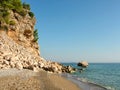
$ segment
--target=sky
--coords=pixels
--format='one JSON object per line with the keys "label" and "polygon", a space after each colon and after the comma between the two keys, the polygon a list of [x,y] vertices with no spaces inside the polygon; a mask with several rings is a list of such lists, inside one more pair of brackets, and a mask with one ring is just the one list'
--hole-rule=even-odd
{"label": "sky", "polygon": [[21,0],[31,5],[31,9],[34,13],[37,20],[35,27],[37,30],[38,28],[39,36],[39,41],[41,56],[46,59],[49,60],[61,62],[78,62],[84,60],[88,61],[89,62],[120,62],[120,0],[34,0],[36,1],[30,0]]}

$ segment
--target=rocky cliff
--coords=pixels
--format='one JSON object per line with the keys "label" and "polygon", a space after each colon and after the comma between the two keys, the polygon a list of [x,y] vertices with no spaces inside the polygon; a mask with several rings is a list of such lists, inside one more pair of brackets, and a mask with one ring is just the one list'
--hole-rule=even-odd
{"label": "rocky cliff", "polygon": [[34,17],[31,18],[29,15],[30,14],[26,14],[24,17],[15,12],[11,11],[10,12],[10,16],[11,20],[15,22],[15,24],[13,25],[8,25],[7,35],[11,38],[18,44],[27,48],[29,48],[29,50],[35,54],[39,55],[40,54],[39,51],[39,47],[37,42],[34,42],[34,26],[36,21]]}
{"label": "rocky cliff", "polygon": [[7,69],[11,68],[24,69],[30,69],[35,71],[39,71],[41,69],[48,71],[57,73],[66,72],[70,73],[70,72],[74,71],[74,69],[68,66],[64,66],[56,62],[53,62],[45,60],[38,55],[39,54],[33,53],[37,51],[35,49],[35,51],[31,48],[34,48],[29,46],[28,47],[23,44],[23,45],[19,43],[18,43],[12,38],[8,35],[6,31],[1,30],[0,33],[0,69]]}
{"label": "rocky cliff", "polygon": [[31,17],[30,11],[29,9],[23,8],[23,12],[24,10],[25,12],[25,14],[23,14],[24,12],[21,13],[16,11],[13,9],[6,9],[8,10],[2,9],[2,11],[0,7],[0,13],[4,13],[8,12],[9,14],[9,18],[7,18],[9,22],[10,23],[6,22],[6,16],[5,18],[1,17],[5,20],[2,21],[1,19],[0,24],[0,69],[7,69],[11,68],[24,69],[30,69],[35,71],[39,71],[41,69],[52,72],[60,73],[63,72],[70,72],[74,71],[73,68],[72,68],[68,66],[64,66],[58,63],[45,60],[42,58],[41,58],[39,50],[39,46],[36,39],[35,41],[35,37],[37,37],[34,35],[35,29],[34,31],[34,26],[36,21],[34,16],[32,15]]}

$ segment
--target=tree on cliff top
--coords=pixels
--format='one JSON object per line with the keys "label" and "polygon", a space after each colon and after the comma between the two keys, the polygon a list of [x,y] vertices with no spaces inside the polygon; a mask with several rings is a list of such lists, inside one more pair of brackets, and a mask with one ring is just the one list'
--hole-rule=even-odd
{"label": "tree on cliff top", "polygon": [[[2,29],[7,30],[9,25],[15,25],[15,22],[11,20],[10,19],[10,11],[11,11],[15,12],[24,17],[25,16],[28,14],[32,19],[34,17],[34,13],[30,11],[30,5],[25,3],[26,2],[22,3],[21,0],[0,0],[0,29]],[[34,42],[38,41],[38,30],[36,30],[38,29],[34,30],[33,37],[34,35]]]}
{"label": "tree on cliff top", "polygon": [[13,10],[17,11],[17,12],[22,10],[23,9],[22,4],[20,0],[0,0],[0,9],[7,10]]}
{"label": "tree on cliff top", "polygon": [[25,16],[27,15],[27,12],[32,19],[34,16],[35,15],[31,12],[30,11],[30,5],[25,3],[22,4],[21,0],[0,0],[0,26],[5,25],[6,23],[6,25],[10,24],[10,20],[11,21],[9,16],[10,12],[11,9],[12,11],[17,13],[24,17]]}

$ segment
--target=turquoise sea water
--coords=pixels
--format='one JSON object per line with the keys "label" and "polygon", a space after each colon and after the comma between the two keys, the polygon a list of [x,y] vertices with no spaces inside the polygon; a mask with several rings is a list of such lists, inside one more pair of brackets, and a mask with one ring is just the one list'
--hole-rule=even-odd
{"label": "turquoise sea water", "polygon": [[[71,75],[74,75],[83,79],[84,80],[98,84],[102,86],[104,86],[112,90],[120,90],[120,63],[90,63],[88,67],[87,69],[86,67],[86,70],[80,73],[79,71],[76,72]],[[79,67],[78,67],[76,63],[62,63],[65,65],[70,65],[76,68],[81,68]]]}

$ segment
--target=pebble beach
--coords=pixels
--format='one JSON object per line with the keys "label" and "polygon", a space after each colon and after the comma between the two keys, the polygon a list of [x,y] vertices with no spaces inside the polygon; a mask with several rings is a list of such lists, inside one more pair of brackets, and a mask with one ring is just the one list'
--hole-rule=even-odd
{"label": "pebble beach", "polygon": [[65,79],[66,78],[59,76],[61,75],[46,72],[44,71],[35,72],[30,70],[24,70],[26,69],[21,70],[13,69],[10,69],[6,70],[0,70],[0,90],[81,90],[78,86],[69,80]]}

